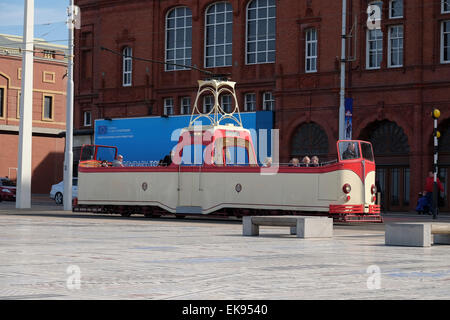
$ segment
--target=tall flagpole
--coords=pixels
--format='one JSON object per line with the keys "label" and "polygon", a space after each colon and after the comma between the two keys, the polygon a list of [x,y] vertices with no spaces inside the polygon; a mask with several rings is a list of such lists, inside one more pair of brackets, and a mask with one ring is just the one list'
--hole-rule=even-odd
{"label": "tall flagpole", "polygon": [[65,152],[64,175],[64,195],[63,202],[65,211],[72,211],[72,188],[73,166],[73,98],[74,92],[73,73],[74,37],[74,18],[75,20],[74,11],[74,0],[70,0],[70,5],[68,9],[68,32],[69,36],[68,47],[68,72],[67,91],[66,114],[66,141]]}
{"label": "tall flagpole", "polygon": [[32,117],[33,95],[33,57],[34,25],[34,0],[25,0],[24,17],[24,32],[23,36],[24,42],[22,64],[22,80],[20,106],[20,118],[19,137],[18,160],[17,193],[16,200],[16,208],[24,209],[31,208],[31,195],[32,139]]}

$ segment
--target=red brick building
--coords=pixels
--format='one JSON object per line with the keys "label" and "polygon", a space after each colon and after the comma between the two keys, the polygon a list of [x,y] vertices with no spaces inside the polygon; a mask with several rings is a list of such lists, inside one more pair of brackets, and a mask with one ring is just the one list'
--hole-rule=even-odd
{"label": "red brick building", "polygon": [[[78,0],[82,15],[82,28],[76,32],[75,93],[75,129],[92,129],[94,119],[188,113],[195,98],[198,80],[206,77],[198,71],[135,60],[127,57],[132,56],[194,66],[218,73],[230,73],[237,86],[240,110],[275,110],[275,128],[280,129],[281,161],[287,162],[290,157],[317,154],[323,159],[334,156],[338,135],[341,35],[341,1],[309,0],[248,0],[244,1],[168,0],[164,1],[146,0],[103,2],[88,0]],[[432,164],[432,122],[430,113],[433,108],[439,108],[442,115],[438,122],[442,133],[440,158],[441,176],[449,200],[450,158],[450,7],[447,1],[391,0],[377,1],[347,0],[347,15],[349,59],[346,76],[346,96],[353,99],[353,138],[372,141],[374,147],[385,210],[404,211],[414,209],[418,193],[423,188],[426,174]],[[367,22],[367,10],[369,3],[381,9],[381,30],[369,30]],[[106,47],[125,57],[105,51],[100,47]],[[208,108],[208,98],[204,97],[204,108]],[[449,210],[448,200],[444,209]]]}
{"label": "red brick building", "polygon": [[[47,43],[42,39],[35,39],[33,92],[32,167],[32,193],[49,193],[51,185],[62,180],[65,142],[61,134],[65,132],[66,108],[66,86],[67,80],[64,76],[67,70],[67,63],[64,57],[66,47]],[[8,176],[13,180],[17,176],[20,115],[19,108],[20,103],[21,83],[22,55],[19,50],[23,45],[23,37],[7,35],[0,35],[0,177]]]}

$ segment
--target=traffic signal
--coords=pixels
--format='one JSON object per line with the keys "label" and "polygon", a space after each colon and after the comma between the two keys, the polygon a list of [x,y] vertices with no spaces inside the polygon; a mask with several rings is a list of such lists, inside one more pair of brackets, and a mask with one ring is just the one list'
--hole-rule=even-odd
{"label": "traffic signal", "polygon": [[434,130],[433,135],[437,137],[439,139],[441,137],[441,133],[437,130]]}
{"label": "traffic signal", "polygon": [[431,114],[432,118],[434,119],[438,119],[440,116],[440,110],[438,109],[433,109],[432,113]]}

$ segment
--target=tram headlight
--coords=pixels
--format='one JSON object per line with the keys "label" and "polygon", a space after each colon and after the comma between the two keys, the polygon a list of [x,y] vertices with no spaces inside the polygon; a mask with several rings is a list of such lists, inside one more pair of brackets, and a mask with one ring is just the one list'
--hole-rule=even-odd
{"label": "tram headlight", "polygon": [[346,183],[348,184],[344,184],[343,189],[342,187],[343,192],[347,194],[350,193],[351,189],[351,188],[350,184]]}
{"label": "tram headlight", "polygon": [[376,194],[377,190],[376,186],[373,184],[371,187],[371,191],[372,195]]}

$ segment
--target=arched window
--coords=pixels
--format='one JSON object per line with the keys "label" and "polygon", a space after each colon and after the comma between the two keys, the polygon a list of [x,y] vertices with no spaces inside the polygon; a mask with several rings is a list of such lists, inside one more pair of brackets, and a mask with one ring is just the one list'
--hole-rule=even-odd
{"label": "arched window", "polygon": [[230,3],[226,2],[219,2],[213,4],[207,9],[206,13],[205,56],[205,67],[209,67],[232,66],[232,7]]}
{"label": "arched window", "polygon": [[383,156],[404,155],[408,155],[410,150],[408,142],[408,138],[401,127],[398,126],[395,122],[387,121],[384,121],[376,123],[372,126],[372,131],[369,135],[368,139],[372,144],[375,156]]}
{"label": "arched window", "polygon": [[276,9],[275,0],[253,0],[248,4],[247,11],[247,23],[246,46],[246,64],[269,63],[275,62],[276,17]]}
{"label": "arched window", "polygon": [[310,157],[315,155],[320,157],[321,159],[327,156],[329,151],[328,138],[325,132],[321,126],[315,123],[306,123],[301,125],[294,134],[291,144],[291,155],[297,157],[310,156]]}
{"label": "arched window", "polygon": [[124,87],[133,85],[132,84],[132,48],[130,47],[125,47],[122,52],[123,56],[123,63],[122,67],[123,73],[123,85]]}
{"label": "arched window", "polygon": [[[191,66],[192,58],[192,13],[190,9],[186,7],[178,7],[169,12],[166,18],[166,44],[165,61],[169,63]],[[184,70],[188,68],[182,66],[166,65],[166,71],[177,70]]]}

